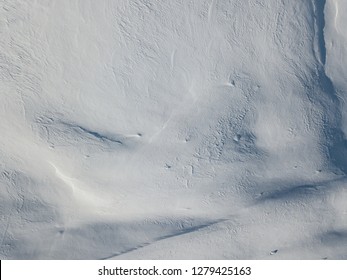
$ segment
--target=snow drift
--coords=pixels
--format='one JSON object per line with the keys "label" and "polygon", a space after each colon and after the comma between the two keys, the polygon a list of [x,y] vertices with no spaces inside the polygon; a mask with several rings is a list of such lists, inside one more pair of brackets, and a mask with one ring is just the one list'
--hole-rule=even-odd
{"label": "snow drift", "polygon": [[345,135],[347,131],[346,96],[346,36],[345,32],[347,3],[341,0],[284,1],[276,0],[113,1],[69,0],[1,0],[0,5],[0,93],[1,99],[0,176],[0,255],[2,259],[320,259],[347,259],[347,253],[347,147]]}

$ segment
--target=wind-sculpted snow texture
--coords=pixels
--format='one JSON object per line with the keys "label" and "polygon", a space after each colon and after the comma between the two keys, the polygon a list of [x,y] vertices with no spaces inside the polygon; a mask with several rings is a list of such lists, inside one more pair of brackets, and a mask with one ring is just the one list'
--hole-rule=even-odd
{"label": "wind-sculpted snow texture", "polygon": [[0,0],[0,111],[1,117],[0,158],[0,259],[347,259],[347,106],[347,35],[347,2],[342,0],[208,0],[122,1],[100,0]]}

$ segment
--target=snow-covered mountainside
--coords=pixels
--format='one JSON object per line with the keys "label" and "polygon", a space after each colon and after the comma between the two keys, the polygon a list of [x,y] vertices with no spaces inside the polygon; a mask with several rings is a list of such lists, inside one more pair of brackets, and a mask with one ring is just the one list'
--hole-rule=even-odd
{"label": "snow-covered mountainside", "polygon": [[0,0],[0,128],[0,259],[338,259],[347,259],[347,80],[347,0],[167,0],[163,1],[137,0]]}

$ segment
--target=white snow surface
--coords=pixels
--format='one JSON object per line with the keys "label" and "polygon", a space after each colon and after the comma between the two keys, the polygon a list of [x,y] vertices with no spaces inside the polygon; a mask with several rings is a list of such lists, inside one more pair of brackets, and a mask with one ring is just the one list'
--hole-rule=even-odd
{"label": "white snow surface", "polygon": [[0,259],[347,259],[347,90],[347,0],[162,0],[0,0],[0,127]]}

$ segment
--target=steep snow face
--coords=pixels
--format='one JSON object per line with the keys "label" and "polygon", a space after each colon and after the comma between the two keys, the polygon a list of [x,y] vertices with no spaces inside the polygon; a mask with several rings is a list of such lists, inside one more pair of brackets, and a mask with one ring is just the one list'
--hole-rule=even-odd
{"label": "steep snow face", "polygon": [[345,12],[347,5],[337,0],[288,1],[272,0],[121,1],[61,0],[12,0],[0,2],[0,30],[1,128],[4,134],[0,139],[1,170],[0,187],[0,257],[6,259],[46,259],[165,258],[198,259],[335,258],[347,258],[347,218],[345,176],[347,171],[345,99],[346,95]]}
{"label": "steep snow face", "polygon": [[341,99],[341,103],[345,104],[344,94],[347,87],[346,84],[346,68],[344,67],[346,60],[346,48],[347,36],[344,30],[344,25],[347,20],[347,5],[344,1],[340,1],[336,0],[334,1],[330,0],[332,1],[327,1],[325,11],[326,16],[325,23],[324,33],[326,44],[327,53],[327,57],[326,70],[327,74],[333,82],[339,97]]}
{"label": "steep snow face", "polygon": [[[329,1],[326,3],[325,12],[326,16],[324,32],[325,40],[326,41],[327,57],[325,68],[327,76],[331,81],[335,90],[335,94],[339,101],[340,105],[339,105],[341,113],[341,130],[346,136],[347,130],[346,99],[347,81],[346,83],[347,69],[345,66],[347,61],[346,57],[347,53],[346,47],[347,43],[347,37],[344,31],[344,27],[347,21],[346,11],[347,13],[347,4],[343,1]],[[334,152],[338,164],[345,172],[347,169],[347,160],[346,141],[345,137],[340,137],[340,138],[337,148]]]}

